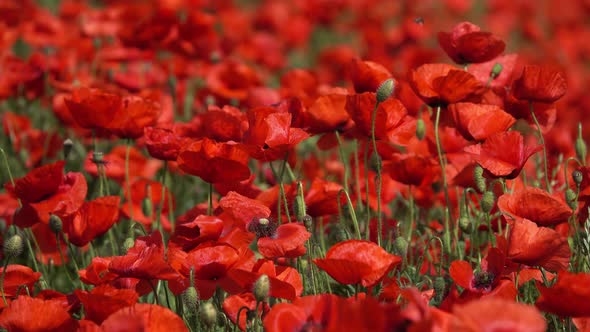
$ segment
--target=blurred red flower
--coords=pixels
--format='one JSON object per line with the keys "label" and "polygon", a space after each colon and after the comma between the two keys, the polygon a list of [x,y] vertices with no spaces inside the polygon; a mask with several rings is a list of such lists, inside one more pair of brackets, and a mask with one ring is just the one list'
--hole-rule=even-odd
{"label": "blurred red flower", "polygon": [[566,271],[559,271],[556,283],[549,287],[543,286],[540,282],[536,282],[540,295],[536,302],[536,306],[541,310],[564,317],[590,317],[590,273],[573,273]]}
{"label": "blurred red flower", "polygon": [[139,331],[162,332],[172,331],[185,332],[189,331],[182,318],[169,309],[158,305],[139,303],[135,304],[135,305],[123,308],[110,315],[100,326],[103,331]]}
{"label": "blurred red flower", "polygon": [[438,32],[438,42],[441,47],[454,62],[458,64],[479,63],[488,61],[494,59],[504,51],[505,47],[505,43],[495,37],[492,33],[480,31],[481,28],[469,22],[462,22],[453,27],[452,32]]}
{"label": "blurred red flower", "polygon": [[503,218],[508,220],[521,219],[527,219],[534,222],[540,226],[553,226],[563,222],[567,222],[568,218],[572,215],[572,211],[563,199],[561,199],[539,188],[528,187],[521,190],[516,191],[512,193],[506,193],[499,197],[497,203],[499,210],[503,212]]}
{"label": "blurred red flower", "polygon": [[550,103],[554,102],[563,96],[567,90],[567,82],[564,74],[561,70],[548,66],[528,65],[524,67],[522,74],[518,79],[513,82],[512,91],[516,98],[533,102],[539,102]]}
{"label": "blurred red flower", "polygon": [[483,85],[471,74],[447,64],[425,64],[411,71],[409,78],[409,83],[416,94],[426,103],[431,106],[445,105],[462,101],[466,101],[471,98],[479,96],[484,92]]}
{"label": "blurred red flower", "polygon": [[100,324],[112,314],[120,309],[134,305],[137,301],[139,296],[135,291],[128,289],[118,289],[106,284],[94,288],[90,291],[75,290],[75,293],[84,307],[85,318],[94,322]]}
{"label": "blurred red flower", "polygon": [[547,325],[543,316],[536,308],[528,305],[507,300],[494,298],[489,298],[470,302],[466,304],[457,306],[453,308],[454,319],[452,320],[451,327],[452,331],[519,331],[542,332],[546,330]]}
{"label": "blurred red flower", "polygon": [[388,79],[392,78],[391,73],[381,64],[371,61],[363,61],[354,57],[349,66],[349,73],[354,86],[355,92],[359,94],[366,92],[375,92],[382,83]]}
{"label": "blurred red flower", "polygon": [[54,331],[73,332],[78,330],[78,321],[71,317],[59,300],[45,300],[33,298],[26,296],[20,296],[9,304],[0,314],[0,326],[10,331]]}

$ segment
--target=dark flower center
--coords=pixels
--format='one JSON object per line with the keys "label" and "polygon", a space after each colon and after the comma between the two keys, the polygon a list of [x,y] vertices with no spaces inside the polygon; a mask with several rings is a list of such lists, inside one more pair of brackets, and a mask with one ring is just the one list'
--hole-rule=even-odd
{"label": "dark flower center", "polygon": [[473,283],[474,287],[478,289],[487,290],[491,289],[495,276],[493,273],[485,271],[479,271],[474,274],[474,278]]}
{"label": "dark flower center", "polygon": [[257,238],[268,237],[274,237],[276,234],[276,230],[278,226],[277,224],[266,218],[262,218],[252,221],[248,226],[248,231],[252,232],[256,234]]}

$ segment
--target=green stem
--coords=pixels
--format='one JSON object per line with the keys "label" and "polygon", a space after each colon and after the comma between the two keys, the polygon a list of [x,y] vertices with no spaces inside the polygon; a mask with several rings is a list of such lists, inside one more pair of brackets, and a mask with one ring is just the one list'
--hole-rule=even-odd
{"label": "green stem", "polygon": [[547,153],[544,138],[541,127],[534,112],[533,102],[529,102],[529,107],[531,115],[532,118],[537,128],[537,132],[539,137],[539,140],[542,145],[543,149],[544,167],[544,175],[546,184],[546,188],[549,193],[553,192],[552,191],[551,185],[549,179],[548,166]]}
{"label": "green stem", "polygon": [[381,194],[382,184],[381,167],[381,162],[380,157],[377,150],[375,129],[376,123],[376,118],[379,102],[377,101],[375,105],[374,109],[372,113],[371,126],[371,140],[373,148],[373,153],[377,159],[376,169],[377,173],[376,180],[377,207],[377,244],[381,247],[382,238],[382,234],[383,224],[381,209]]}
{"label": "green stem", "polygon": [[0,290],[2,293],[2,298],[5,306],[9,306],[8,305],[5,295],[4,288],[4,281],[7,270],[7,267],[9,263],[10,259],[9,257],[7,258],[6,259],[3,268],[2,274],[0,277]]}
{"label": "green stem", "polygon": [[335,133],[337,139],[340,157],[342,163],[344,167],[344,176],[343,180],[344,184],[344,188],[347,192],[348,191],[349,187],[349,179],[348,164],[344,150],[344,149],[340,135],[337,130]]}
{"label": "green stem", "polygon": [[358,222],[354,208],[352,204],[352,202],[349,195],[345,189],[341,189],[338,194],[338,206],[340,206],[341,195],[344,194],[347,200],[347,204],[350,216],[352,220],[356,235],[357,239],[362,239]]}
{"label": "green stem", "polygon": [[444,220],[444,234],[443,239],[445,251],[449,254],[451,253],[451,241],[450,218],[451,213],[450,210],[450,201],[446,176],[445,167],[445,163],[443,155],[443,152],[440,140],[439,130],[441,107],[439,104],[436,109],[435,126],[434,131],[438,157],[441,168],[441,172],[442,176],[444,193],[445,197],[445,202],[446,206]]}
{"label": "green stem", "polygon": [[213,213],[213,185],[214,184],[210,183],[208,185],[208,202],[207,215],[211,216]]}

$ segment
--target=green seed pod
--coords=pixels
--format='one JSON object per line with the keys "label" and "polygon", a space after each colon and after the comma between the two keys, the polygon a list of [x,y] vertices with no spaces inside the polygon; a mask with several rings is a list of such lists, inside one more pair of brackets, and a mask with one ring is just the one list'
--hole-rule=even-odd
{"label": "green seed pod", "polygon": [[479,165],[477,165],[474,170],[474,180],[476,187],[477,190],[481,193],[485,192],[487,186],[485,177],[483,176],[484,172],[484,169]]}
{"label": "green seed pod", "polygon": [[460,228],[464,233],[469,234],[471,233],[471,220],[467,217],[464,216],[460,218],[458,223]]}
{"label": "green seed pod", "polygon": [[295,215],[297,221],[301,222],[303,221],[305,216],[306,216],[306,206],[304,198],[303,188],[301,182],[298,182],[297,187],[297,194],[294,201],[293,206],[294,211]]}
{"label": "green seed pod", "polygon": [[419,117],[416,123],[416,136],[419,140],[423,140],[425,136],[425,123],[423,119]]}
{"label": "green seed pod", "polygon": [[395,86],[393,79],[389,79],[381,83],[381,85],[377,88],[376,93],[377,102],[380,103],[384,102],[386,100],[393,94]]}
{"label": "green seed pod", "polygon": [[404,237],[400,236],[395,239],[393,249],[395,254],[399,255],[397,256],[405,257],[407,253],[408,248],[408,244],[407,240]]}
{"label": "green seed pod", "polygon": [[193,313],[196,314],[198,308],[198,304],[199,300],[198,293],[195,287],[193,286],[189,286],[182,294],[182,300],[185,312],[193,314]]}
{"label": "green seed pod", "polygon": [[583,180],[583,174],[581,171],[577,170],[572,173],[573,182],[574,181],[578,187],[579,186],[580,186]]}
{"label": "green seed pod", "polygon": [[3,249],[4,255],[8,258],[14,258],[20,256],[20,254],[22,254],[24,247],[24,243],[23,239],[19,234],[15,234],[10,237],[4,244]]}
{"label": "green seed pod", "polygon": [[568,205],[572,210],[576,210],[577,208],[577,196],[573,189],[569,188],[568,188],[565,193],[566,202]]}
{"label": "green seed pod", "polygon": [[489,191],[487,191],[483,193],[481,201],[481,208],[484,213],[488,214],[492,209],[494,205],[495,200],[495,196],[493,192]]}
{"label": "green seed pod", "polygon": [[268,298],[270,290],[270,282],[269,278],[266,274],[262,274],[256,281],[253,287],[253,294],[257,302],[265,302]]}
{"label": "green seed pod", "polygon": [[491,72],[490,73],[490,77],[493,79],[497,78],[500,75],[503,70],[503,65],[500,63],[495,63],[493,67]]}
{"label": "green seed pod", "polygon": [[200,314],[201,321],[208,327],[211,328],[217,324],[217,310],[214,305],[209,302],[205,302],[201,307]]}
{"label": "green seed pod", "polygon": [[59,233],[61,232],[63,228],[63,224],[61,219],[59,216],[51,214],[49,220],[49,226],[51,230],[55,233]]}

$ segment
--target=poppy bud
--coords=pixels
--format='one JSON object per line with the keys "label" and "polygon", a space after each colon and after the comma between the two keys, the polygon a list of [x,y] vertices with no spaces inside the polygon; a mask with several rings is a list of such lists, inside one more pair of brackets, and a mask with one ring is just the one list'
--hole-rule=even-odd
{"label": "poppy bud", "polygon": [[303,188],[301,182],[298,182],[297,187],[297,194],[294,201],[293,207],[295,214],[296,220],[300,222],[303,221],[304,218],[306,214],[306,207],[304,199]]}
{"label": "poppy bud", "polygon": [[457,248],[458,252],[464,253],[466,248],[466,246],[465,242],[457,242]]}
{"label": "poppy bud", "polygon": [[349,238],[345,228],[340,224],[336,224],[333,226],[334,230],[333,230],[336,242],[340,242],[348,240]]}
{"label": "poppy bud", "polygon": [[12,236],[4,243],[3,249],[4,255],[8,258],[12,258],[17,257],[23,252],[24,244],[23,238],[18,234],[16,234]]}
{"label": "poppy bud", "polygon": [[580,123],[578,126],[578,136],[575,143],[575,147],[576,155],[579,161],[583,162],[586,160],[587,152],[587,147],[585,142],[582,136],[582,128]]}
{"label": "poppy bud", "polygon": [[442,295],[445,293],[446,289],[446,282],[444,278],[445,277],[437,276],[434,282],[434,289],[437,295]]}
{"label": "poppy bud", "polygon": [[49,220],[49,226],[51,230],[55,233],[59,233],[61,232],[63,228],[63,224],[61,219],[59,216],[51,214]]}
{"label": "poppy bud", "polygon": [[467,217],[464,216],[459,219],[459,226],[462,231],[467,234],[470,234],[471,232],[471,220]]}
{"label": "poppy bud", "polygon": [[269,295],[270,287],[270,283],[269,278],[266,274],[262,274],[256,281],[253,288],[253,294],[257,302],[262,302],[266,301]]}
{"label": "poppy bud", "polygon": [[494,79],[500,75],[503,69],[503,65],[500,63],[495,63],[490,74],[490,76],[493,80]]}
{"label": "poppy bud", "polygon": [[196,312],[198,308],[198,303],[199,299],[197,289],[193,286],[189,286],[182,294],[182,301],[185,311],[189,313],[196,313]]}
{"label": "poppy bud", "polygon": [[73,142],[72,140],[68,138],[69,139],[64,140],[63,145],[63,150],[64,160],[68,159],[68,157],[73,147]]}
{"label": "poppy bud", "polygon": [[572,177],[577,186],[580,186],[583,180],[583,174],[581,171],[577,170],[572,173]]}
{"label": "poppy bud", "polygon": [[403,257],[406,255],[408,248],[408,243],[407,241],[404,237],[400,236],[395,239],[394,244],[394,252],[398,255]]}
{"label": "poppy bud", "polygon": [[491,191],[487,191],[483,193],[481,201],[481,208],[484,213],[489,213],[492,209],[494,205],[495,200],[495,196],[493,192]]}
{"label": "poppy bud", "polygon": [[577,196],[575,192],[570,188],[568,188],[565,193],[566,202],[568,205],[572,210],[576,210],[577,208]]}
{"label": "poppy bud", "polygon": [[416,137],[420,140],[422,140],[425,136],[425,123],[423,119],[421,118],[419,118],[416,123]]}
{"label": "poppy bud", "polygon": [[394,90],[394,83],[393,79],[389,79],[385,81],[381,83],[381,84],[377,89],[376,94],[377,102],[380,103],[384,102],[387,99],[391,96]]}
{"label": "poppy bud", "polygon": [[127,238],[126,238],[123,244],[123,250],[125,253],[134,246],[135,242],[133,238],[129,237]]}
{"label": "poppy bud", "polygon": [[369,163],[370,163],[371,170],[378,172],[382,169],[382,163],[381,158],[378,153],[372,153]]}
{"label": "poppy bud", "polygon": [[202,305],[200,312],[200,317],[203,322],[210,328],[217,324],[217,311],[213,304],[209,303],[211,302],[207,302]]}
{"label": "poppy bud", "polygon": [[474,170],[474,181],[476,185],[476,189],[481,193],[483,193],[486,189],[486,180],[484,176],[483,175],[484,171],[482,167],[478,164]]}
{"label": "poppy bud", "polygon": [[307,230],[310,231],[312,230],[313,222],[313,220],[311,216],[306,214],[303,219],[303,222]]}
{"label": "poppy bud", "polygon": [[101,164],[103,163],[103,159],[104,155],[103,152],[99,152],[95,151],[94,150],[92,158],[92,162],[95,164]]}
{"label": "poppy bud", "polygon": [[153,209],[153,205],[152,200],[147,197],[145,197],[142,201],[142,211],[145,216],[151,217]]}

